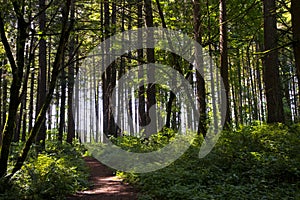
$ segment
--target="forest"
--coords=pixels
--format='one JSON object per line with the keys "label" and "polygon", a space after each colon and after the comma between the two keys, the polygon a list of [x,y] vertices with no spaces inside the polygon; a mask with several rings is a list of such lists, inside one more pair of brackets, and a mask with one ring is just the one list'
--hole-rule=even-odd
{"label": "forest", "polygon": [[[217,199],[270,199],[287,200],[300,199],[300,1],[294,0],[1,0],[0,13],[0,199],[185,199],[196,200]],[[95,183],[97,172],[110,174],[121,181],[121,185],[134,193],[127,193],[117,190],[112,195],[108,192],[92,193],[84,192],[103,187],[104,182]],[[98,168],[91,167],[91,159]]]}

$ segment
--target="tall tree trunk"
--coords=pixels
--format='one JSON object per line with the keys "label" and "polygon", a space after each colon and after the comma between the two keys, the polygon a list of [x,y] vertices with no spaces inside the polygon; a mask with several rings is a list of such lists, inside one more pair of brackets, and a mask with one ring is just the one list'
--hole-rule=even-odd
{"label": "tall tree trunk", "polygon": [[225,129],[226,127],[227,129],[230,124],[230,120],[229,99],[229,92],[230,92],[228,76],[228,43],[227,24],[227,15],[226,0],[221,0],[219,1],[220,11],[220,20],[219,18],[220,26],[220,57],[221,77],[222,77],[225,89],[225,98],[223,97],[222,99],[226,99],[227,104],[226,109],[226,113],[222,114],[225,115]]}
{"label": "tall tree trunk", "polygon": [[[259,93],[260,109],[261,116],[260,120],[263,121],[265,121],[265,115],[263,102],[264,102],[263,90],[262,77],[261,79],[262,75],[261,77],[260,63],[259,60],[257,60],[256,65],[257,81]],[[258,41],[256,41],[256,50],[257,52],[261,51],[260,46]]]}
{"label": "tall tree trunk", "polygon": [[[72,35],[70,40],[69,51],[69,60],[72,64],[71,63],[68,67],[68,103],[67,101],[68,106],[67,111],[68,111],[67,118],[68,116],[67,142],[71,144],[72,144],[72,142],[75,137],[75,126],[73,112],[73,99],[74,79],[74,71],[75,65],[73,61],[75,59],[73,59],[75,55],[75,37],[76,36]],[[75,1],[77,0],[72,0],[74,1],[72,5],[71,10],[70,20],[74,21],[75,19]]]}
{"label": "tall tree trunk", "polygon": [[[109,97],[113,96],[112,95],[113,89],[115,88],[116,84],[116,64],[115,60],[114,60],[110,67],[111,67],[110,79],[109,86]],[[109,123],[109,127],[110,133],[116,137],[117,137],[117,127],[113,117],[112,109],[110,109],[111,104],[111,100],[109,103],[109,119],[110,117]],[[116,32],[116,25],[117,27],[116,16],[117,12],[116,3],[114,0],[112,3],[112,14],[111,18],[112,18],[111,22],[112,24],[111,35],[114,35]],[[115,59],[115,55],[114,57],[115,52],[116,51],[112,50],[112,58]],[[130,23],[130,19],[129,22]],[[129,25],[130,28],[130,24]],[[114,101],[113,99],[112,101]]]}
{"label": "tall tree trunk", "polygon": [[[207,130],[206,125],[206,91],[204,77],[200,76],[202,75],[197,71],[198,69],[202,74],[204,76],[204,63],[203,59],[202,46],[201,46],[200,49],[196,48],[195,56],[196,65],[196,90],[197,94],[198,108],[200,116],[198,124],[198,135],[202,134],[204,138],[206,135]],[[200,45],[202,45],[202,34],[201,15],[202,17],[201,10],[201,4],[199,0],[194,0],[193,3],[194,3],[193,7],[194,27],[194,35],[195,39]]]}
{"label": "tall tree trunk", "polygon": [[[155,133],[157,129],[156,108],[156,96],[155,75],[155,70],[153,67],[148,70],[147,71],[148,87],[146,91],[147,95],[147,109],[146,114],[147,124],[151,124],[153,125],[149,128],[152,130],[146,130],[145,133],[146,133],[145,137],[148,138],[154,131]],[[146,26],[149,27],[153,27],[153,17],[152,4],[151,0],[144,0],[145,12],[145,16]],[[152,46],[154,39],[153,32],[149,31],[147,37],[147,48],[146,53],[147,51],[147,62],[150,63],[155,63],[155,58],[154,49],[152,48],[148,48],[148,46]],[[150,107],[154,112],[150,119]]]}
{"label": "tall tree trunk", "polygon": [[237,49],[237,59],[238,57],[237,65],[238,87],[238,100],[239,116],[238,114],[240,124],[242,124],[244,123],[243,112],[243,91],[242,84],[243,86],[242,81],[242,74],[240,56],[240,51],[241,50]]}
{"label": "tall tree trunk", "polygon": [[[106,71],[103,72],[102,77],[102,82],[103,102],[103,132],[107,137],[109,133],[110,116],[109,113],[110,113],[109,104],[109,93],[108,89],[110,80],[110,67],[106,67]],[[110,24],[109,2],[110,1],[106,0],[104,2],[104,39],[105,39],[109,38],[110,32],[109,27],[110,29],[109,22]],[[108,63],[109,63],[110,55],[105,55],[107,56],[103,56],[103,64]],[[107,41],[105,48],[104,46],[104,51],[101,52],[105,53],[105,54],[109,52],[110,44],[109,45]]]}
{"label": "tall tree trunk", "polygon": [[[238,127],[238,120],[239,122],[238,115],[238,103],[236,97],[236,91],[235,89],[237,85],[237,79],[236,72],[232,70],[231,69],[230,76],[230,80],[232,80],[231,88],[232,102],[233,111],[234,121],[235,126]],[[230,59],[229,62],[230,63],[231,63]]]}
{"label": "tall tree trunk", "polygon": [[30,87],[29,108],[29,119],[28,132],[30,132],[32,128],[33,122],[33,118],[34,102],[34,89],[35,73],[35,69],[34,71],[35,64],[34,64],[35,62],[33,58],[32,64],[32,68],[30,82]]}
{"label": "tall tree trunk", "polygon": [[282,96],[283,98],[280,82],[279,71],[278,50],[276,50],[278,41],[277,35],[276,18],[276,7],[275,0],[263,0],[264,8],[264,43],[266,54],[263,59],[264,69],[264,78],[265,88],[267,103],[267,122],[270,123],[280,122],[284,122],[283,105]]}
{"label": "tall tree trunk", "polygon": [[[5,124],[6,120],[7,108],[7,104],[8,92],[7,94],[8,89],[6,75],[7,77],[7,73],[5,69],[2,69],[2,77],[1,75],[2,81],[2,98],[1,100],[2,112],[0,113],[1,117],[1,124],[0,128],[1,134],[1,139],[0,147],[2,144],[3,135],[3,131]],[[7,62],[5,59],[3,62],[3,66],[7,64]]]}
{"label": "tall tree trunk", "polygon": [[300,19],[299,15],[300,11],[300,4],[298,0],[291,0],[291,9],[292,21],[293,39],[294,40],[293,45],[295,61],[296,71],[297,76],[298,80],[298,98],[299,96],[298,105],[298,110],[300,113]]}
{"label": "tall tree trunk", "polygon": [[[60,96],[61,100],[60,107],[59,125],[58,136],[58,141],[61,142],[62,142],[63,138],[63,134],[65,129],[65,113],[66,95],[66,74],[65,69],[62,69],[60,80],[61,86]],[[64,63],[64,61],[61,62]],[[62,67],[64,65],[63,63]]]}
{"label": "tall tree trunk", "polygon": [[[145,126],[146,124],[146,114],[145,110],[146,110],[145,104],[146,106],[145,95],[144,77],[144,72],[141,70],[139,70],[139,75],[138,73],[139,78],[141,81],[141,85],[142,85],[139,89],[139,108],[138,106],[139,114],[139,122],[140,126]],[[138,0],[138,28],[142,28],[143,26],[143,0]],[[143,61],[143,49],[138,49],[137,52],[139,65],[141,65],[143,64],[142,59]],[[142,34],[139,30],[138,35],[138,41],[142,41]]]}
{"label": "tall tree trunk", "polygon": [[0,61],[0,147],[2,144],[2,105],[1,101],[2,97],[2,70],[3,64],[2,66],[2,61]]}
{"label": "tall tree trunk", "polygon": [[253,120],[258,120],[259,117],[258,116],[257,96],[254,94],[258,94],[256,92],[256,86],[254,80],[256,80],[255,73],[254,74],[251,65],[250,51],[250,47],[247,47],[246,53],[247,55],[247,67],[249,75],[249,80],[251,88],[251,89],[249,87],[249,93],[251,90],[251,95],[250,98],[253,99],[253,103],[251,103],[251,110],[254,110],[251,113]]}
{"label": "tall tree trunk", "polygon": [[[52,50],[53,46],[52,48],[52,38],[50,35],[48,38],[48,66],[49,66],[47,74],[48,80],[47,84],[50,85],[50,81],[51,81],[49,77],[51,77],[51,72],[50,68],[51,64]],[[52,118],[52,114],[53,108],[52,109],[53,104],[52,103],[49,107],[48,112],[48,118],[47,122],[48,124],[47,128],[48,130],[52,130],[52,124],[55,128],[56,127],[58,126],[55,126],[55,122]]]}
{"label": "tall tree trunk", "polygon": [[[45,10],[45,0],[39,0],[39,8],[42,12],[39,17],[39,27],[40,31],[42,34],[41,38],[39,42],[39,69],[38,84],[37,105],[37,110],[36,114],[38,115],[38,114],[42,108],[43,105],[46,97],[46,86],[47,60],[46,55],[47,57],[46,46],[46,41],[44,37],[45,32],[46,18],[46,12],[41,10]],[[40,149],[44,149],[45,147],[46,131],[46,127],[45,120],[42,124],[42,125],[36,138],[36,142],[40,147]]]}

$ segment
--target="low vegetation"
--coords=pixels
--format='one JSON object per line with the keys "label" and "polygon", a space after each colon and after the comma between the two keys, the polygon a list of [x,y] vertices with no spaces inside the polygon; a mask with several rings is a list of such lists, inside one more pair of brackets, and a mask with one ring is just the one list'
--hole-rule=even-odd
{"label": "low vegetation", "polygon": [[[257,125],[241,127],[237,131],[224,132],[212,152],[202,159],[198,159],[199,147],[203,139],[199,138],[195,141],[188,151],[178,160],[167,167],[158,171],[144,174],[124,173],[119,171],[118,175],[122,177],[127,181],[137,186],[141,192],[140,199],[191,199],[195,200],[218,199],[222,200],[227,199],[279,199],[300,199],[300,125],[294,125],[290,127],[279,124],[280,125]],[[119,138],[118,144],[125,146],[132,146],[131,141],[124,138]],[[157,140],[158,144],[161,137],[154,137]]]}
{"label": "low vegetation", "polygon": [[[1,185],[1,187],[9,187],[5,194],[0,194],[0,199],[39,199],[62,199],[67,195],[88,187],[88,170],[82,158],[83,149],[81,145],[77,144],[73,146],[67,143],[60,144],[59,142],[47,141],[45,151],[37,155],[35,149],[32,149],[26,163],[22,168],[11,180],[8,185]],[[18,145],[13,147],[11,159],[11,167],[13,163],[21,145]]]}

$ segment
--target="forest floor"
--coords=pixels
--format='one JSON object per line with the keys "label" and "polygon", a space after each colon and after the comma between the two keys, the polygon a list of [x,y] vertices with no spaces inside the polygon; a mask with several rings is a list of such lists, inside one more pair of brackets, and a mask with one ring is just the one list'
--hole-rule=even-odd
{"label": "forest floor", "polygon": [[86,163],[90,170],[90,176],[89,180],[92,184],[91,188],[87,190],[78,192],[70,197],[67,198],[67,200],[75,200],[79,199],[88,200],[133,200],[137,199],[137,191],[131,186],[125,183],[119,178],[115,176],[112,170],[97,160],[91,157],[85,157],[84,159]]}

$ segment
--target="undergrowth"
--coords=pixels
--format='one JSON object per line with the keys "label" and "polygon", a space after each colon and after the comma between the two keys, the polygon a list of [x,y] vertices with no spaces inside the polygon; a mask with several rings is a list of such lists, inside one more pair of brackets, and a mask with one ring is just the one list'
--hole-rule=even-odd
{"label": "undergrowth", "polygon": [[[82,158],[83,148],[80,144],[71,145],[67,143],[60,144],[59,142],[47,141],[45,150],[38,154],[33,147],[31,150],[28,159],[20,171],[12,177],[9,187],[5,194],[0,194],[0,199],[32,199],[36,200],[45,199],[64,199],[67,195],[86,188],[88,187],[88,170]],[[17,144],[12,146],[12,154],[10,158],[10,166],[12,167],[16,157],[22,146],[22,144]]]}
{"label": "undergrowth", "polygon": [[[275,125],[257,125],[240,127],[237,131],[224,131],[213,150],[204,159],[199,159],[198,154],[203,139],[201,137],[197,138],[186,153],[177,160],[166,168],[153,172],[141,174],[118,172],[118,175],[122,177],[127,181],[135,185],[141,192],[140,199],[157,199],[161,200],[166,199],[202,200],[211,199],[225,200],[246,199],[251,199],[255,200],[260,199],[278,200],[287,199],[296,200],[300,199],[300,125],[294,125],[289,127],[279,124]],[[131,141],[124,138],[117,138],[117,143],[126,148],[132,146]],[[145,145],[141,142],[135,142],[134,149],[143,149]],[[152,137],[150,146],[160,144],[160,137],[156,137],[157,142]],[[164,144],[167,138],[163,138]],[[155,149],[153,146],[148,148]]]}

